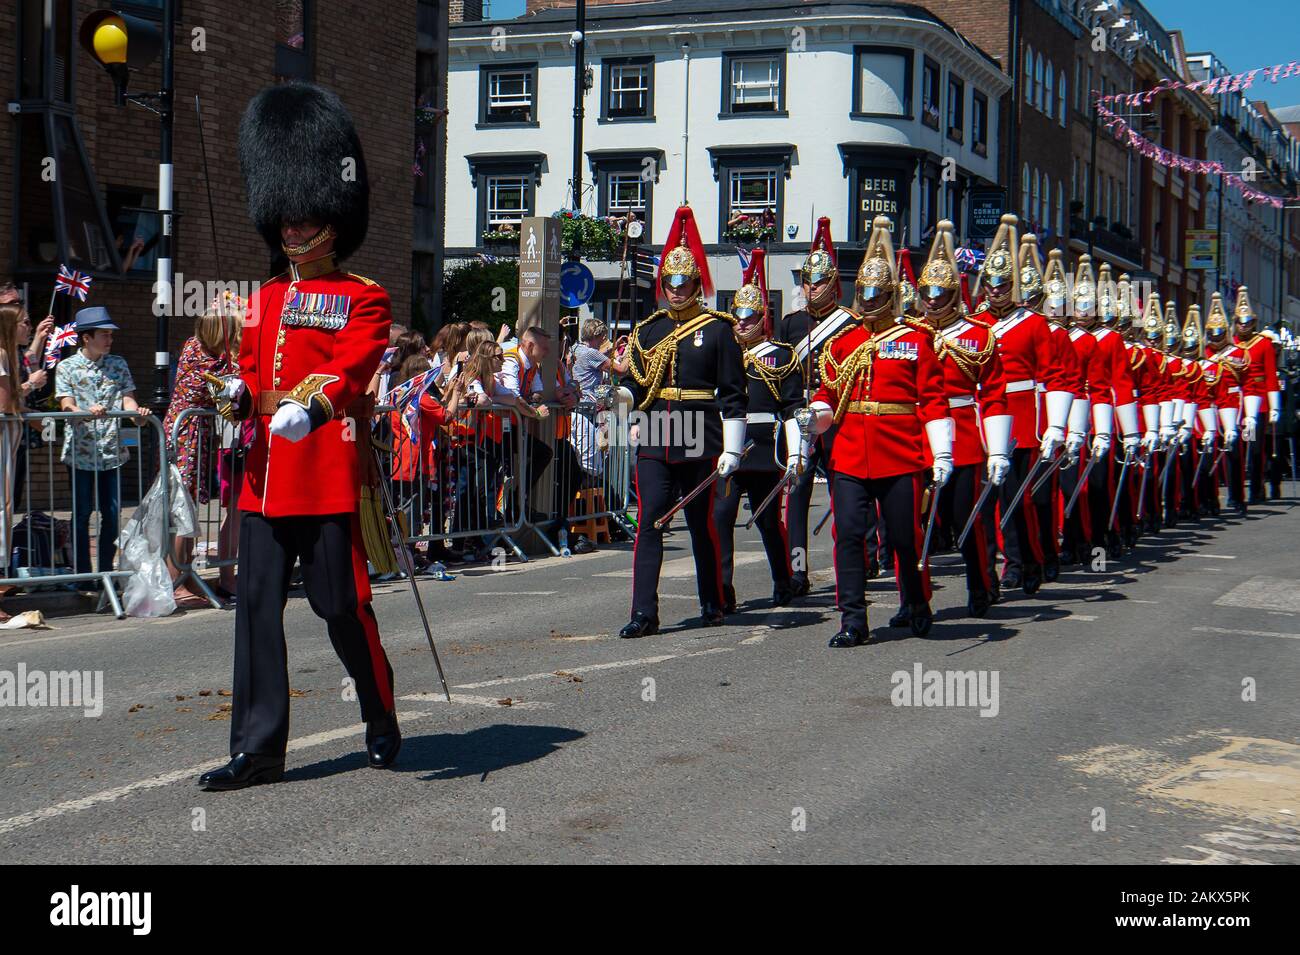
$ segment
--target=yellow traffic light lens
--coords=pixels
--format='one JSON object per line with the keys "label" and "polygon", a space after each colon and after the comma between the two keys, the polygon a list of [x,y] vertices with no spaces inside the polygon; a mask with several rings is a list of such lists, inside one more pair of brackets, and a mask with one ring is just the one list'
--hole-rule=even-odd
{"label": "yellow traffic light lens", "polygon": [[106,17],[95,29],[92,38],[93,51],[97,59],[104,65],[123,64],[127,62],[128,39],[125,23],[119,16]]}

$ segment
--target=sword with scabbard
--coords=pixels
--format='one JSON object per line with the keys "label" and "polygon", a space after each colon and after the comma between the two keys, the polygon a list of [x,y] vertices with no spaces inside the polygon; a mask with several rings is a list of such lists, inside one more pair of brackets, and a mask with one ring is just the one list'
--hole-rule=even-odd
{"label": "sword with scabbard", "polygon": [[[715,467],[708,477],[681,499],[653,524],[656,530],[660,530],[669,523],[674,516],[702,493],[715,483],[719,476]],[[754,445],[754,441],[750,440],[745,445],[740,453],[740,458],[742,462]]]}
{"label": "sword with scabbard", "polygon": [[929,550],[936,517],[938,512],[938,500],[940,487],[932,482],[926,486],[925,492],[930,498],[930,506],[923,543],[923,548],[917,564],[917,570],[923,572],[928,561]]}
{"label": "sword with scabbard", "polygon": [[1089,460],[1082,473],[1078,478],[1076,485],[1063,511],[1063,517],[1069,517],[1092,471],[1102,456],[1091,452]]}
{"label": "sword with scabbard", "polygon": [[1121,498],[1127,471],[1132,461],[1133,457],[1131,453],[1126,452],[1123,459],[1120,473],[1117,480],[1114,496],[1111,506],[1107,528],[1109,529],[1113,527],[1116,520],[1118,505]]}
{"label": "sword with scabbard", "polygon": [[1044,458],[1040,453],[1003,515],[999,525],[1001,529],[1005,530],[1015,510],[1037,477],[1041,467],[1052,462],[1053,458]]}
{"label": "sword with scabbard", "polygon": [[1061,448],[1062,453],[1053,459],[1057,466],[1056,468],[1046,468],[1042,476],[1040,476],[1032,487],[1029,492],[1031,497],[1039,491],[1051,478],[1055,474],[1067,470],[1069,466],[1068,461],[1069,456],[1064,451],[1064,444]]}
{"label": "sword with scabbard", "polygon": [[1152,467],[1151,460],[1153,452],[1149,450],[1139,457],[1139,464],[1142,470],[1142,474],[1138,490],[1138,504],[1136,514],[1135,523],[1140,527],[1144,513],[1146,500],[1145,486]]}
{"label": "sword with scabbard", "polygon": [[[957,540],[957,549],[960,550],[973,527],[976,519],[982,511],[991,492],[997,485],[987,480],[969,515]],[[1015,438],[1011,437],[1008,448],[1008,458],[1014,450],[1016,443]]]}
{"label": "sword with scabbard", "polygon": [[[787,468],[782,478],[752,513],[750,518],[743,528],[749,530],[768,506],[779,497],[780,493],[794,481],[803,472],[802,455],[798,469],[794,470]],[[809,432],[812,419],[814,415],[810,407],[806,406],[796,410],[794,418],[798,424],[802,441],[811,442],[811,436]]]}

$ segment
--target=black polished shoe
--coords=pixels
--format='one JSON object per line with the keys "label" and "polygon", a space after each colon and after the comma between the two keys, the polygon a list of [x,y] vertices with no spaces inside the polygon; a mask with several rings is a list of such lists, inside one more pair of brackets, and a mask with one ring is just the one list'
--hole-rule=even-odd
{"label": "black polished shoe", "polygon": [[241,789],[256,785],[280,782],[283,778],[285,761],[283,756],[238,753],[224,767],[204,773],[197,782],[201,788],[210,791],[228,791]]}
{"label": "black polished shoe", "polygon": [[775,585],[772,598],[774,608],[788,605],[792,602],[794,595],[791,584]]}
{"label": "black polished shoe", "polygon": [[979,618],[985,616],[994,601],[992,594],[988,591],[981,590],[970,592],[968,596],[968,612],[971,616]]}
{"label": "black polished shoe", "polygon": [[807,574],[796,573],[792,575],[791,586],[791,590],[794,597],[799,597],[806,596],[810,591],[810,582]]}
{"label": "black polished shoe", "polygon": [[912,614],[910,608],[906,605],[900,605],[899,609],[890,619],[887,626],[891,628],[900,628],[910,626]]}
{"label": "black polished shoe", "polygon": [[1022,577],[1021,586],[1024,593],[1031,596],[1037,593],[1043,583],[1042,571],[1041,567],[1034,565],[1027,565],[1022,572]]}
{"label": "black polished shoe", "polygon": [[715,627],[723,625],[725,621],[725,616],[722,608],[712,604],[704,604],[701,609],[701,622],[703,626]]}
{"label": "black polished shoe", "polygon": [[401,746],[402,739],[395,712],[389,712],[381,718],[367,722],[366,737],[368,764],[371,768],[387,768],[396,758]]}
{"label": "black polished shoe", "polygon": [[933,622],[933,613],[928,603],[913,604],[909,609],[910,617],[909,622],[913,635],[917,637],[925,637],[930,630]]}
{"label": "black polished shoe", "polygon": [[1046,559],[1042,567],[1042,574],[1044,581],[1050,583],[1054,582],[1059,578],[1061,565],[1060,560],[1054,556]]}
{"label": "black polished shoe", "polygon": [[1019,569],[1008,569],[1002,574],[1000,590],[1009,591],[1020,589],[1022,585],[1022,577]]}
{"label": "black polished shoe", "polygon": [[857,627],[846,626],[831,639],[827,645],[831,648],[851,648],[866,643],[866,637]]}
{"label": "black polished shoe", "polygon": [[658,633],[658,622],[639,612],[634,612],[629,623],[620,630],[618,636],[625,639],[640,638]]}
{"label": "black polished shoe", "polygon": [[733,614],[737,612],[736,592],[733,586],[724,584],[723,589],[724,601],[723,612],[726,614]]}
{"label": "black polished shoe", "polygon": [[881,572],[881,568],[879,562],[873,559],[868,565],[866,572],[866,580],[872,580],[878,578]]}

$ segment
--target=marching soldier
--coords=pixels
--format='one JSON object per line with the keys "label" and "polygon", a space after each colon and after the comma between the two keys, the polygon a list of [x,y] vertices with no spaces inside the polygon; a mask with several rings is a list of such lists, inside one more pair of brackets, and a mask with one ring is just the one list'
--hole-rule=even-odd
{"label": "marching soldier", "polygon": [[1175,432],[1170,444],[1175,459],[1168,482],[1170,492],[1166,499],[1167,524],[1173,525],[1178,519],[1190,517],[1190,503],[1184,490],[1184,483],[1188,476],[1189,459],[1195,413],[1192,385],[1187,376],[1189,363],[1184,360],[1181,353],[1182,327],[1178,319],[1175,301],[1171,299],[1165,302],[1163,349],[1168,359],[1165,368],[1169,379]]}
{"label": "marching soldier", "polygon": [[[359,508],[360,488],[368,473],[369,408],[364,393],[387,345],[391,317],[388,293],[372,280],[343,271],[338,263],[359,248],[367,229],[369,188],[361,145],[346,109],[334,94],[311,84],[294,83],[268,88],[255,97],[242,117],[238,145],[252,221],[287,270],[264,284],[253,299],[241,339],[238,377],[211,380],[218,408],[229,419],[252,419],[256,426],[239,497],[242,520],[239,547],[240,596],[236,606],[230,762],[199,779],[206,790],[231,790],[282,779],[291,713],[283,612],[295,561],[300,563],[310,607],[327,622],[328,634],[355,687],[365,725],[369,766],[384,768],[396,758],[402,740],[394,711],[393,674],[380,640],[371,598]],[[345,179],[338,173],[344,160],[355,163],[356,178]]]}
{"label": "marching soldier", "polygon": [[[1222,406],[1227,400],[1226,386],[1221,367],[1206,354],[1205,334],[1201,324],[1199,305],[1190,308],[1184,331],[1184,342],[1186,350],[1193,353],[1195,364],[1194,374],[1197,385],[1197,423],[1196,434],[1200,436],[1199,453],[1200,457],[1195,472],[1197,476],[1192,490],[1200,516],[1218,516],[1220,512],[1217,479],[1213,463],[1219,446],[1219,430]],[[1194,345],[1188,341],[1189,325],[1196,338]]]}
{"label": "marching soldier", "polygon": [[[986,481],[1000,487],[1010,469],[1009,446],[1012,420],[1006,409],[1005,381],[992,332],[987,327],[968,320],[962,313],[960,294],[960,270],[955,257],[952,222],[944,219],[938,223],[931,250],[920,277],[917,296],[924,320],[904,319],[910,326],[929,332],[943,372],[944,395],[954,427],[952,476],[940,491],[935,506],[948,503],[940,512],[950,516],[957,533],[966,526]],[[969,614],[981,618],[998,598],[998,582],[987,544],[992,534],[993,500],[989,498],[960,548],[965,563]]]}
{"label": "marching soldier", "polygon": [[[1273,338],[1257,329],[1257,319],[1250,301],[1247,287],[1241,286],[1238,290],[1234,311],[1234,341],[1244,354],[1246,366],[1243,378],[1243,412],[1241,434],[1248,456],[1247,473],[1250,484],[1250,503],[1263,503],[1266,499],[1265,456],[1276,454],[1276,425],[1280,420],[1282,397]],[[1269,426],[1268,441],[1262,440],[1265,422]]]}
{"label": "marching soldier", "polygon": [[822,353],[820,386],[811,406],[816,415],[812,431],[823,434],[834,424],[840,427],[831,452],[831,496],[837,524],[834,551],[837,606],[841,613],[841,630],[830,640],[830,647],[852,647],[871,640],[865,601],[867,513],[878,505],[893,545],[903,612],[891,621],[891,626],[910,623],[914,635],[925,635],[931,624],[928,580],[917,565],[920,512],[927,446],[932,459],[933,486],[941,489],[952,472],[952,424],[944,398],[943,371],[934,352],[931,333],[898,322],[897,280],[888,217],[877,216],[857,280],[863,323],[835,339]]}
{"label": "marching soldier", "polygon": [[[1056,346],[1045,317],[1020,304],[1015,214],[1004,214],[978,277],[976,292],[985,290],[985,302],[972,319],[989,326],[998,341],[999,354],[1007,380],[1006,390],[1008,409],[1013,418],[1013,434],[1016,444],[1012,457],[1012,473],[1000,489],[1000,505],[1004,515],[1021,486],[1041,462],[1046,467],[1063,443],[1073,392],[1067,367],[1057,356]],[[1003,590],[1019,588],[1032,595],[1041,587],[1044,557],[1036,508],[1019,506],[1004,531],[1005,564],[1001,584]],[[1046,424],[1040,424],[1037,387],[1041,381],[1045,390]]]}
{"label": "marching soldier", "polygon": [[1246,366],[1244,353],[1229,337],[1229,323],[1220,293],[1216,291],[1212,295],[1205,328],[1206,360],[1214,364],[1218,390],[1218,407],[1222,436],[1221,443],[1225,482],[1227,489],[1229,506],[1244,514],[1245,508],[1244,482],[1238,430],[1242,408],[1242,380]]}
{"label": "marching soldier", "polygon": [[[1141,473],[1130,481],[1125,493],[1129,495],[1129,502],[1121,507],[1122,535],[1128,547],[1134,547],[1138,534],[1155,527],[1150,506],[1151,474],[1155,459],[1153,453],[1158,446],[1160,381],[1158,361],[1142,341],[1133,285],[1129,276],[1125,273],[1120,276],[1117,289],[1116,330],[1126,350],[1130,372],[1137,392],[1144,430],[1141,442],[1142,458],[1139,463]],[[1137,522],[1139,506],[1142,512],[1142,527]],[[1138,501],[1143,496],[1147,497],[1147,504],[1138,505]]]}
{"label": "marching soldier", "polygon": [[742,348],[747,392],[746,443],[752,443],[751,449],[715,501],[714,516],[720,540],[725,613],[736,612],[736,593],[733,585],[735,524],[738,516],[742,490],[748,495],[768,560],[774,585],[773,606],[785,606],[793,597],[788,542],[775,496],[799,475],[803,457],[803,439],[796,413],[804,404],[802,369],[790,345],[772,340],[766,281],[764,274],[764,249],[755,249],[731,308],[737,340]]}
{"label": "marching soldier", "polygon": [[[804,373],[804,385],[807,395],[816,390],[822,350],[828,342],[854,327],[859,318],[852,311],[839,306],[840,283],[836,254],[830,234],[830,218],[821,216],[808,254],[801,269],[801,281],[805,307],[783,317],[775,338],[791,345]],[[793,484],[786,503],[786,522],[791,552],[794,596],[803,596],[809,592],[809,544],[808,517],[816,472],[820,466],[830,476],[829,463],[836,431],[832,430],[817,437],[810,447],[808,465]]]}
{"label": "marching soldier", "polygon": [[[711,480],[706,493],[699,492],[684,508],[692,543],[703,625],[718,626],[724,622],[722,576],[713,509],[716,479],[729,477],[740,465],[746,429],[746,394],[742,356],[728,315],[703,307],[701,299],[714,294],[705,251],[690,206],[678,208],[662,257],[657,283],[668,305],[635,326],[629,340],[632,404],[648,418],[644,433],[637,424],[631,441],[637,446],[636,481],[638,500],[638,526],[634,550],[633,593],[630,622],[618,633],[621,638],[639,638],[658,632],[658,584],[663,555],[663,531],[654,524],[668,513],[677,494],[685,496]],[[690,436],[702,436],[698,443],[687,441]],[[684,428],[686,415],[695,426]]]}
{"label": "marching soldier", "polygon": [[[1181,489],[1188,517],[1205,516],[1209,513],[1208,501],[1199,492],[1200,476],[1205,466],[1200,458],[1206,453],[1212,453],[1217,429],[1217,415],[1211,404],[1212,396],[1205,380],[1202,353],[1199,306],[1193,303],[1188,308],[1182,328],[1180,358],[1183,363],[1182,375],[1187,391],[1186,413],[1190,423],[1190,434],[1188,448],[1188,466],[1181,475]],[[1200,435],[1203,441],[1199,445],[1196,439]]]}

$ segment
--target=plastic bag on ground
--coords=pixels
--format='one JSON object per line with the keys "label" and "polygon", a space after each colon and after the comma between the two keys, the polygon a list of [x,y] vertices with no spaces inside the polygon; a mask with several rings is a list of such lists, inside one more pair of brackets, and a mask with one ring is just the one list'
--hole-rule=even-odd
{"label": "plastic bag on ground", "polygon": [[[176,608],[172,583],[165,561],[169,548],[168,535],[191,536],[195,533],[194,505],[175,465],[171,465],[154,483],[119,537],[120,569],[132,571],[123,594],[123,607],[128,616],[153,617],[170,615]],[[163,484],[163,476],[168,477],[169,495]]]}

